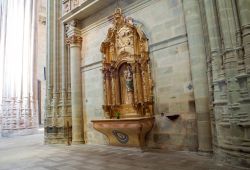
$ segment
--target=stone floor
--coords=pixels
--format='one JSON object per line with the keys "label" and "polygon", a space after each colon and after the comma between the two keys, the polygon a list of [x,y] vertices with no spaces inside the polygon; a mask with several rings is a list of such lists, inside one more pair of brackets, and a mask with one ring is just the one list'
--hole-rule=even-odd
{"label": "stone floor", "polygon": [[75,170],[79,169],[86,170],[234,170],[236,169],[220,165],[216,165],[214,161],[210,158],[205,156],[201,156],[196,153],[188,152],[164,152],[150,151],[142,152],[139,150],[129,148],[129,149],[117,147],[94,145],[77,145],[73,146],[57,145],[43,145],[43,134],[36,134],[36,135],[13,137],[14,138],[0,138],[0,169],[3,170],[50,170]]}

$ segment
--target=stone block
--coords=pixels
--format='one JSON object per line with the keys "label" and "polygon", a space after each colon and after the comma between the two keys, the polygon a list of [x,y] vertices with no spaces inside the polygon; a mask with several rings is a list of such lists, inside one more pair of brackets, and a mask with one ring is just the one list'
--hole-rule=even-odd
{"label": "stone block", "polygon": [[188,102],[184,101],[178,101],[174,102],[170,102],[169,105],[169,112],[177,113],[182,112],[189,112],[189,106]]}

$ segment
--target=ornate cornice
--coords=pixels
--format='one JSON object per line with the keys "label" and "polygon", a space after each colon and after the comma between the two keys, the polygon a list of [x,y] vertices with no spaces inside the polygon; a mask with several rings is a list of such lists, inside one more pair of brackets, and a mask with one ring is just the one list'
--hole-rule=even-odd
{"label": "ornate cornice", "polygon": [[66,40],[66,44],[72,44],[81,43],[82,41],[81,33],[79,28],[77,28],[78,21],[77,20],[73,20],[71,21],[67,24],[65,26]]}

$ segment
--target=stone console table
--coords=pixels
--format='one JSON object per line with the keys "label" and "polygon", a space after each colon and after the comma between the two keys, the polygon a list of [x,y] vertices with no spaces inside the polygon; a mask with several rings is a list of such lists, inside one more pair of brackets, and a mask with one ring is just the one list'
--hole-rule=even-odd
{"label": "stone console table", "polygon": [[94,128],[108,137],[110,146],[111,145],[122,146],[127,146],[138,147],[143,148],[145,145],[145,137],[148,132],[152,129],[154,122],[155,118],[153,117],[139,117],[141,118],[136,118],[116,119],[110,119],[96,120],[92,120]]}

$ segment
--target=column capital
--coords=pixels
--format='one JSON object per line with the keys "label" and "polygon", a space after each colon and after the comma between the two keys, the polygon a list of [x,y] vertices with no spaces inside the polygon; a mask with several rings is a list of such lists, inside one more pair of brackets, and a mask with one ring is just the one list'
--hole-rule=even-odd
{"label": "column capital", "polygon": [[78,44],[79,42],[79,45],[82,41],[82,37],[80,36],[75,35],[71,35],[71,36],[66,38],[66,44],[69,44],[67,45],[72,44]]}
{"label": "column capital", "polygon": [[73,20],[71,21],[65,25],[66,40],[66,44],[72,44],[81,43],[82,39],[81,35],[81,31],[77,26],[78,24],[78,20]]}

